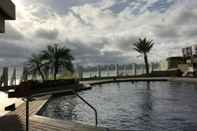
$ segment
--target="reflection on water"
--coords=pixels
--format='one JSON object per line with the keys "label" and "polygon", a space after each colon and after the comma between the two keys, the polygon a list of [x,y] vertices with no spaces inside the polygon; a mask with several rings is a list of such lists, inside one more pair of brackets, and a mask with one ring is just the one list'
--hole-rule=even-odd
{"label": "reflection on water", "polygon": [[[97,86],[91,90],[80,93],[84,98],[94,105],[98,111],[99,126],[103,126],[113,128],[127,130],[154,131],[197,131],[197,89],[194,84],[169,82],[154,82],[148,83],[144,82],[140,82],[134,83],[129,82],[125,83],[121,83],[105,84],[101,86]],[[53,98],[48,104],[42,114],[43,115],[55,118],[67,120],[71,120],[87,124],[94,125],[94,114],[92,110],[87,106],[79,99],[74,96],[63,96],[61,97]]]}

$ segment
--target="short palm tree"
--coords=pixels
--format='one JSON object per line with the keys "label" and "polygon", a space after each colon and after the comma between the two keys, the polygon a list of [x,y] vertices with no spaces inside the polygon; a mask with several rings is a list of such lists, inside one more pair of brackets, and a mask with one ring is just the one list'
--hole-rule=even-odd
{"label": "short palm tree", "polygon": [[52,67],[54,80],[56,80],[56,78],[58,71],[60,67],[63,67],[69,71],[72,72],[74,71],[72,61],[74,59],[72,55],[71,54],[69,49],[65,47],[61,47],[57,44],[53,44],[55,45],[49,45],[46,50],[44,50],[43,49],[42,54],[44,61],[44,63],[50,67]]}
{"label": "short palm tree", "polygon": [[30,58],[28,62],[28,66],[29,68],[28,67],[29,71],[33,74],[35,74],[39,73],[39,74],[44,82],[45,79],[44,74],[43,75],[42,68],[43,67],[42,60],[42,56],[39,54],[33,54]]}
{"label": "short palm tree", "polygon": [[154,45],[153,40],[147,40],[146,38],[142,39],[141,38],[135,43],[134,44],[134,51],[135,49],[138,53],[143,54],[144,58],[145,65],[146,69],[146,74],[149,75],[149,68],[148,57],[147,53],[148,54]]}

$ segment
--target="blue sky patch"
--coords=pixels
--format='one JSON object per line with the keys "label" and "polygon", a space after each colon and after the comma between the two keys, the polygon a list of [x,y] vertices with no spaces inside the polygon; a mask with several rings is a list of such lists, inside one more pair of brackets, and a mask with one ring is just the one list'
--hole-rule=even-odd
{"label": "blue sky patch", "polygon": [[175,3],[175,0],[174,1],[162,0],[158,0],[158,1],[154,3],[150,6],[149,5],[148,10],[153,11],[157,11],[161,13],[165,13],[169,7]]}

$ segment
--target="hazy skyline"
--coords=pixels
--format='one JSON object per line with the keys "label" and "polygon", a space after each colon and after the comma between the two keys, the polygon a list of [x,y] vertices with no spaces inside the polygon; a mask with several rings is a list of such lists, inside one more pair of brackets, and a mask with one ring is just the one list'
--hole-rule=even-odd
{"label": "hazy skyline", "polygon": [[0,34],[0,64],[13,64],[22,62],[28,58],[31,53],[36,52],[44,48],[47,44],[60,43],[65,45],[72,50],[76,63],[83,64],[100,64],[123,63],[143,62],[143,59],[138,59],[139,54],[132,50],[132,44],[140,37],[146,37],[154,40],[155,46],[149,55],[150,62],[162,60],[169,56],[181,55],[181,48],[190,45],[197,44],[197,27],[196,23],[197,19],[197,1],[193,0],[30,0],[12,0],[16,6],[16,20],[12,21],[6,22],[6,34]]}

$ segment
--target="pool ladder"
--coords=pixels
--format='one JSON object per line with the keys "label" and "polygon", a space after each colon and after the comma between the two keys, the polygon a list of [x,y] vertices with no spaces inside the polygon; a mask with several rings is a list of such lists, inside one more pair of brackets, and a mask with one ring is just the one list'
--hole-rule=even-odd
{"label": "pool ladder", "polygon": [[98,120],[97,116],[98,116],[96,108],[94,107],[82,97],[75,91],[72,92],[78,97],[86,104],[94,111],[95,117],[95,124],[96,128],[98,124]]}

